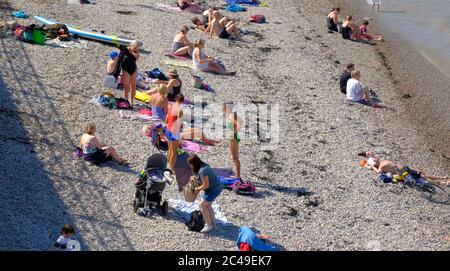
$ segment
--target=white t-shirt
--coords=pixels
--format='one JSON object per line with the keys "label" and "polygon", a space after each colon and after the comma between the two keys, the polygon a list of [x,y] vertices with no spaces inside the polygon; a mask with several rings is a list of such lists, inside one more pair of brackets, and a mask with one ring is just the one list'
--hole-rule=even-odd
{"label": "white t-shirt", "polygon": [[346,90],[347,93],[346,94],[347,99],[354,101],[358,101],[363,99],[362,91],[362,87],[360,82],[357,80],[352,78],[348,80]]}
{"label": "white t-shirt", "polygon": [[71,238],[67,238],[62,235],[57,239],[56,243],[62,247],[57,247],[56,250],[65,251],[72,251],[72,249],[71,248],[67,248],[67,244],[71,241]]}

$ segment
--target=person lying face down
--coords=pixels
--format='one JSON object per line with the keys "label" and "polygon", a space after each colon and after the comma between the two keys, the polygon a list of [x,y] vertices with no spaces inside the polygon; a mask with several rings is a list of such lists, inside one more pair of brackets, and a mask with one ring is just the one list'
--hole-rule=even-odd
{"label": "person lying face down", "polygon": [[213,11],[212,14],[212,20],[209,24],[205,31],[205,33],[212,37],[213,35],[223,39],[227,39],[231,37],[231,35],[234,35],[236,39],[241,40],[240,33],[239,34],[240,31],[237,26],[235,22],[231,21],[227,21],[229,20],[225,17],[221,17],[223,16],[217,11]]}

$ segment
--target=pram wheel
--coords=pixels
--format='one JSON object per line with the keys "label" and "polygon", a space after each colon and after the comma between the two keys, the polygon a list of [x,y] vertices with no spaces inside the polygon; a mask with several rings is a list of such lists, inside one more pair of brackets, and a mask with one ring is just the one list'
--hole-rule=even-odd
{"label": "pram wheel", "polygon": [[136,197],[135,197],[133,205],[134,209],[134,212],[137,213],[139,209],[139,208],[144,206],[143,202],[141,202],[140,198]]}
{"label": "pram wheel", "polygon": [[161,209],[161,214],[162,216],[166,216],[168,213],[168,207],[169,209],[168,202],[166,201],[164,201],[162,205],[160,211]]}

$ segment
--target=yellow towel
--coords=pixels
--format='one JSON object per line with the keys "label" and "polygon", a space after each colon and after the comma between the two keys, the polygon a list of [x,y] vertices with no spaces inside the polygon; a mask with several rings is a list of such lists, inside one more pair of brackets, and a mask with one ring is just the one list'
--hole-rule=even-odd
{"label": "yellow towel", "polygon": [[152,97],[148,94],[144,92],[138,91],[136,91],[135,98],[136,99],[143,102],[148,103],[150,102],[151,98]]}

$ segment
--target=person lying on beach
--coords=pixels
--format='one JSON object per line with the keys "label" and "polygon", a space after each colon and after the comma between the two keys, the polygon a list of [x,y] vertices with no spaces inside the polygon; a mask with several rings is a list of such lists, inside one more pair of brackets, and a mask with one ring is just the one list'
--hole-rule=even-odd
{"label": "person lying on beach", "polygon": [[175,102],[175,99],[176,95],[180,94],[181,92],[182,81],[180,80],[178,72],[174,69],[170,69],[168,72],[169,81],[168,79],[167,81],[158,79],[156,82],[160,85],[146,93],[151,95],[154,94],[158,91],[159,86],[163,85],[165,85],[167,89],[167,95],[168,101]]}
{"label": "person lying on beach", "polygon": [[190,0],[177,0],[177,5],[181,10],[185,10],[190,12],[198,14],[202,14],[203,12],[203,8],[199,5],[192,2],[194,1]]}
{"label": "person lying on beach", "polygon": [[150,104],[152,112],[152,117],[153,117],[162,121],[166,120],[166,116],[168,111],[167,87],[167,86],[163,84],[161,84],[158,88],[157,93],[151,95]]}
{"label": "person lying on beach", "polygon": [[200,70],[206,72],[211,72],[226,75],[231,75],[231,76],[236,74],[236,72],[232,72],[228,71],[218,63],[211,57],[207,56],[204,51],[205,43],[204,45],[204,40],[201,39],[194,44],[193,59],[193,69],[196,70]]}
{"label": "person lying on beach", "polygon": [[366,105],[370,105],[370,97],[369,90],[367,87],[363,87],[360,82],[360,72],[354,69],[351,73],[351,79],[348,80],[346,88],[346,95],[347,99],[353,102],[357,102]]}
{"label": "person lying on beach", "polygon": [[115,51],[111,51],[109,54],[110,59],[107,63],[106,70],[108,75],[109,74],[113,74],[116,68],[117,63],[118,61],[118,57],[119,53]]}
{"label": "person lying on beach", "polygon": [[359,37],[364,40],[374,40],[379,41],[383,40],[383,37],[379,35],[372,35],[368,34],[367,26],[369,25],[369,21],[365,20],[362,25],[361,25],[359,29],[360,33],[360,35]]}
{"label": "person lying on beach", "polygon": [[86,125],[84,129],[84,133],[81,138],[80,143],[80,147],[82,150],[84,159],[89,162],[97,165],[101,163],[105,162],[109,160],[115,160],[118,164],[123,165],[127,163],[126,159],[121,158],[113,147],[109,146],[105,146],[100,143],[96,136],[96,125],[91,123]]}
{"label": "person lying on beach", "polygon": [[339,7],[334,7],[330,12],[327,17],[327,26],[328,30],[336,32],[338,32],[338,25],[339,21],[338,16],[341,10]]}
{"label": "person lying on beach", "polygon": [[422,179],[431,183],[437,184],[441,184],[446,186],[450,186],[450,181],[448,176],[434,176],[428,175],[423,172],[411,169],[409,167],[393,163],[392,161],[387,160],[383,160],[373,154],[369,150],[366,155],[368,159],[361,160],[358,164],[362,167],[365,167],[372,170],[379,175],[383,173],[385,174],[389,174],[395,178],[395,175],[402,175],[405,171],[412,175],[413,177],[418,179]]}
{"label": "person lying on beach", "polygon": [[345,94],[347,93],[346,89],[348,80],[351,79],[351,73],[355,68],[354,64],[352,63],[350,63],[346,65],[346,68],[340,76],[340,89],[343,94]]}
{"label": "person lying on beach", "polygon": [[192,23],[194,24],[194,28],[201,32],[205,32],[207,27],[208,27],[208,24],[203,23],[199,18],[194,16],[194,17],[191,18]]}
{"label": "person lying on beach", "polygon": [[178,56],[192,56],[193,47],[193,43],[191,43],[187,37],[188,31],[189,33],[189,29],[187,26],[183,26],[179,33],[176,34],[173,41],[171,51],[172,54]]}
{"label": "person lying on beach", "polygon": [[233,21],[228,21],[228,20],[225,16],[221,18],[221,14],[217,11],[213,11],[212,16],[212,22],[211,20],[205,32],[205,33],[212,37],[213,34],[218,37],[224,39],[228,39],[233,35],[234,35],[236,39],[241,40],[240,33],[239,34],[240,31],[237,26]]}
{"label": "person lying on beach", "polygon": [[357,31],[358,27],[352,21],[352,16],[348,15],[349,16],[346,16],[344,22],[343,20],[342,29],[342,35],[343,39],[352,40],[356,40],[358,39],[358,35]]}

